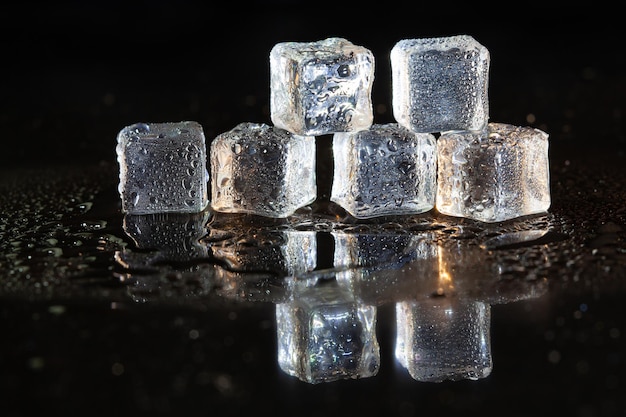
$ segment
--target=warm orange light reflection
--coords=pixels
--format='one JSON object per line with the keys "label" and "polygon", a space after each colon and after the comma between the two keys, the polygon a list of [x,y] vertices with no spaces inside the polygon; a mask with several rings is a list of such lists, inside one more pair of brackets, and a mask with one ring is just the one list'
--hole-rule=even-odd
{"label": "warm orange light reflection", "polygon": [[444,249],[439,245],[437,253],[438,260],[438,282],[437,295],[443,295],[452,292],[455,288],[453,279],[452,275],[448,270],[448,266],[443,256]]}

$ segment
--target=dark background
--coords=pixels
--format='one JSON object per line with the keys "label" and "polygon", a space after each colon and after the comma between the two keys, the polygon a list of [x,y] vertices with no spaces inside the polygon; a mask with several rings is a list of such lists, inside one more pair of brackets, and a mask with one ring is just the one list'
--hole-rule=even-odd
{"label": "dark background", "polygon": [[[438,384],[415,383],[387,355],[377,377],[308,387],[277,370],[272,306],[239,309],[234,320],[230,309],[214,305],[203,311],[159,306],[116,311],[110,304],[104,279],[87,288],[99,294],[99,301],[65,300],[63,315],[49,307],[59,293],[49,288],[52,300],[4,296],[0,301],[0,415],[246,415],[252,414],[303,415],[568,415],[579,417],[624,416],[626,314],[623,299],[626,216],[624,163],[626,155],[626,57],[621,9],[596,3],[578,7],[549,7],[538,1],[487,5],[410,2],[284,2],[105,1],[21,2],[2,6],[0,13],[0,44],[2,51],[0,83],[0,130],[5,144],[0,154],[0,172],[7,177],[31,174],[41,167],[63,168],[79,174],[81,169],[102,166],[114,174],[116,134],[132,123],[195,120],[203,125],[207,140],[243,121],[269,122],[269,51],[276,42],[317,40],[336,35],[371,49],[377,60],[373,96],[376,123],[392,122],[388,53],[399,39],[470,34],[490,50],[490,121],[538,127],[550,134],[554,224],[573,233],[565,248],[573,253],[556,256],[561,262],[549,279],[557,285],[543,299],[493,308],[494,373],[485,380]],[[120,221],[113,174],[88,217]],[[26,212],[54,223],[54,216],[32,204]],[[390,330],[381,329],[381,350],[392,351]],[[111,270],[92,270],[94,276],[111,280]],[[187,336],[195,329],[207,330],[197,341]],[[14,294],[4,283],[12,282],[4,269],[3,294]],[[31,357],[45,358],[45,368],[38,370]],[[111,220],[108,232],[121,234],[119,224]],[[114,375],[119,361],[127,365],[123,375]],[[391,309],[381,309],[381,322],[393,315]],[[31,186],[39,180],[36,174],[23,183]],[[63,187],[55,196],[64,206]],[[550,360],[550,353],[560,352],[560,361]],[[107,269],[112,261],[106,258],[101,266]]]}
{"label": "dark background", "polygon": [[565,8],[546,6],[542,2],[515,3],[494,7],[470,4],[437,6],[417,3],[406,6],[400,2],[360,3],[284,1],[216,3],[187,1],[173,2],[161,1],[129,2],[121,1],[16,3],[0,15],[3,75],[0,92],[0,127],[7,145],[0,156],[0,163],[4,168],[20,164],[74,164],[114,160],[115,136],[122,127],[139,121],[152,122],[195,120],[203,124],[207,140],[243,121],[269,122],[269,51],[276,42],[317,40],[338,35],[373,50],[376,60],[376,75],[372,95],[377,123],[392,121],[388,53],[398,39],[470,34],[490,50],[490,121],[539,127],[550,133],[554,151],[583,143],[598,152],[608,145],[624,150],[623,121],[625,109],[623,26],[616,9],[608,7]]}

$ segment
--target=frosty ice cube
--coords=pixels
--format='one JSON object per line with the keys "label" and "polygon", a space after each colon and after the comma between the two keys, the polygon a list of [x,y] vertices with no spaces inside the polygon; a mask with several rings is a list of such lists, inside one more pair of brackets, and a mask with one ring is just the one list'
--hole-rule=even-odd
{"label": "frosty ice cube", "polygon": [[200,212],[208,206],[208,174],[206,166],[206,150],[204,133],[201,125],[192,121],[163,123],[138,123],[124,128],[118,133],[116,152],[120,170],[118,187],[122,203],[122,211],[131,214],[147,214],[165,212]]}
{"label": "frosty ice cube", "polygon": [[434,133],[451,130],[481,130],[488,123],[488,79],[490,60],[489,51],[469,35],[458,35],[447,37],[412,39],[401,40],[395,44],[390,53],[392,76],[392,105],[394,117],[398,123],[416,132]]}
{"label": "frosty ice cube", "polygon": [[484,302],[454,298],[438,297],[418,302],[412,301],[396,303],[396,315],[397,325],[395,355],[398,361],[415,380],[427,382],[442,382],[446,380],[460,380],[464,379],[475,380],[488,376],[492,370],[492,362],[490,336],[490,320],[491,306]]}
{"label": "frosty ice cube", "polygon": [[355,131],[368,128],[372,124],[373,116],[371,93],[374,76],[374,57],[371,51],[361,46],[355,45],[343,38],[329,38],[313,42],[286,42],[275,44],[270,53],[270,108],[271,118],[274,125],[300,135],[319,135],[341,132]]}
{"label": "frosty ice cube", "polygon": [[549,177],[548,134],[536,128],[522,127],[499,123],[490,123],[482,133],[464,132],[450,132],[442,134],[437,141],[438,157],[438,187],[436,201],[436,208],[440,213],[452,216],[464,217],[486,222],[495,222],[508,220],[522,216],[546,212],[551,204]]}
{"label": "frosty ice cube", "polygon": [[298,209],[312,203],[317,196],[315,165],[315,137],[295,135],[286,130],[260,123],[242,122],[232,129],[217,136],[211,144],[211,153],[210,162],[212,183],[211,188],[211,206],[216,212],[247,213],[276,218],[288,217]]}
{"label": "frosty ice cube", "polygon": [[333,137],[334,173],[330,200],[340,205],[356,218],[368,218],[385,215],[415,214],[425,212],[433,208],[435,204],[436,182],[436,148],[435,137],[428,133],[414,133],[395,123],[372,125],[370,129],[349,133],[336,133]]}

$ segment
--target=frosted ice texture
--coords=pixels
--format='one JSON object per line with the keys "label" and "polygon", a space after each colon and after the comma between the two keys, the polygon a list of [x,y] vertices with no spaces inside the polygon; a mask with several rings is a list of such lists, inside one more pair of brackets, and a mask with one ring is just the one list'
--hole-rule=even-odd
{"label": "frosted ice texture", "polygon": [[201,125],[192,121],[164,123],[138,123],[124,128],[118,133],[116,152],[120,170],[118,187],[122,202],[122,211],[131,214],[147,214],[165,212],[200,212],[208,206],[208,178],[205,138]]}
{"label": "frosted ice texture", "polygon": [[343,38],[328,38],[314,42],[286,42],[275,44],[270,53],[270,109],[271,119],[274,125],[298,134],[315,136],[337,132],[355,131],[368,128],[373,123],[373,113],[371,93],[374,76],[374,57],[371,51],[361,46],[355,45]]}
{"label": "frosted ice texture", "polygon": [[436,182],[436,148],[435,137],[428,133],[414,133],[395,123],[388,124],[374,124],[369,129],[350,133],[336,133],[333,137],[334,175],[330,200],[340,205],[356,218],[369,218],[378,216],[422,213],[432,209],[435,204]]}
{"label": "frosted ice texture", "polygon": [[551,202],[549,178],[548,134],[536,128],[522,127],[499,123],[490,123],[482,133],[462,132],[449,132],[441,135],[437,141],[438,161],[438,187],[436,201],[436,209],[443,214],[474,219],[485,222],[496,222],[548,211]]}
{"label": "frosted ice texture", "polygon": [[478,301],[457,299],[453,301],[445,298],[435,298],[420,302],[401,302],[396,304],[396,317],[397,325],[395,355],[400,364],[406,368],[411,376],[418,381],[433,382],[453,381],[464,379],[476,380],[488,376],[492,370],[492,363],[490,334],[491,308],[489,304]]}
{"label": "frosted ice texture", "polygon": [[313,384],[344,379],[357,379],[376,375],[380,366],[379,346],[376,336],[376,307],[362,304],[356,301],[350,291],[340,286],[330,284],[311,288],[307,291],[295,294],[292,302],[276,305],[276,314],[279,366],[284,372],[301,380]]}
{"label": "frosted ice texture", "polygon": [[315,137],[295,135],[286,130],[260,123],[242,122],[232,129],[217,136],[211,144],[210,166],[211,170],[211,206],[216,212],[247,213],[276,218],[288,217],[298,209],[313,202],[317,195],[315,165]]}
{"label": "frosted ice texture", "polygon": [[395,121],[416,132],[434,133],[451,130],[481,130],[487,124],[489,114],[488,91],[488,80],[490,61],[489,51],[469,35],[459,35],[450,37],[409,39],[401,40],[395,44],[390,53],[392,76],[392,104]]}

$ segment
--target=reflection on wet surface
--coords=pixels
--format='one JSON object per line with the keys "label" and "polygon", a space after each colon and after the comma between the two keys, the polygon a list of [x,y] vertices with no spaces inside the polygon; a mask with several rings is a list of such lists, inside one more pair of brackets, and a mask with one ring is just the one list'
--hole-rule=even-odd
{"label": "reflection on wet surface", "polygon": [[[376,376],[381,363],[376,331],[377,309],[384,304],[395,304],[397,331],[395,357],[415,380],[435,381],[485,378],[491,371],[490,340],[490,305],[539,296],[547,290],[545,278],[533,270],[545,267],[545,237],[554,227],[554,219],[550,214],[510,224],[511,230],[486,230],[475,225],[459,226],[430,214],[352,223],[336,216],[320,215],[305,210],[288,219],[267,219],[255,216],[214,213],[126,215],[122,218],[92,220],[84,217],[94,205],[92,201],[76,201],[74,210],[46,223],[50,230],[36,243],[15,235],[11,241],[3,264],[11,264],[12,282],[26,290],[45,291],[45,287],[60,286],[52,280],[69,278],[68,286],[88,283],[110,288],[105,294],[116,301],[128,300],[144,303],[184,299],[210,303],[215,297],[236,302],[275,303],[279,367],[286,373],[310,383]],[[496,249],[517,246],[534,252],[525,262],[514,262]],[[29,285],[34,270],[58,272]],[[116,220],[125,235],[107,232]],[[15,287],[4,285],[5,294]],[[566,237],[559,233],[557,241]]]}
{"label": "reflection on wet surface", "polygon": [[[277,330],[278,364],[285,373],[310,383],[371,377],[377,374],[381,360],[376,333],[377,307],[392,303],[396,309],[396,359],[416,381],[436,381],[486,378],[491,373],[490,336],[490,305],[541,296],[547,289],[545,278],[511,279],[512,267],[487,250],[495,239],[509,245],[530,246],[550,232],[544,215],[545,228],[497,234],[482,245],[467,237],[468,230],[453,229],[453,238],[445,224],[423,217],[413,219],[414,230],[407,230],[394,224],[380,224],[376,227],[363,223],[355,226],[336,221],[316,222],[308,216],[293,223],[243,215],[212,213],[207,211],[196,215],[170,214],[146,215],[125,215],[122,228],[134,243],[116,252],[115,259],[124,272],[120,274],[133,301],[147,302],[172,282],[197,283],[192,288],[203,290],[198,296],[213,295],[240,302],[263,302],[276,304],[275,326]],[[321,224],[327,224],[325,230],[315,230]],[[536,228],[538,218],[529,222]]]}
{"label": "reflection on wet surface", "polygon": [[[332,268],[316,269],[316,232],[297,230],[284,231],[272,240],[259,229],[254,235],[267,245],[241,247],[249,259],[248,270],[265,266],[266,273],[284,274],[284,286],[275,294],[269,288],[263,295],[247,289],[259,284],[249,278],[238,291],[230,291],[246,300],[251,296],[258,300],[275,303],[279,364],[285,372],[306,382],[315,383],[375,376],[380,365],[380,354],[375,330],[377,308],[386,304],[396,305],[396,358],[415,380],[434,382],[449,380],[485,378],[491,371],[490,340],[490,305],[517,301],[541,296],[547,289],[546,279],[522,280],[514,284],[510,279],[502,280],[509,270],[496,263],[487,262],[488,252],[473,241],[441,238],[433,229],[407,233],[395,233],[384,228],[378,232],[340,229],[330,233],[334,250]],[[225,276],[247,268],[240,253],[236,271],[226,271]],[[272,269],[275,265],[284,267],[279,271]],[[215,253],[224,254],[219,245]],[[237,249],[227,255],[232,258]]]}
{"label": "reflection on wet surface", "polygon": [[[572,222],[559,214],[548,213],[494,225],[446,217],[431,213],[357,221],[341,215],[341,209],[301,210],[288,219],[270,219],[249,215],[214,213],[209,210],[195,214],[119,215],[117,196],[112,187],[99,189],[75,181],[67,194],[38,202],[19,216],[13,213],[9,197],[4,201],[2,266],[7,275],[0,290],[3,297],[66,300],[89,297],[108,300],[117,307],[125,303],[195,305],[259,303],[273,305],[277,345],[276,360],[282,372],[310,384],[375,377],[383,365],[382,355],[391,355],[414,380],[426,382],[487,379],[494,367],[491,352],[491,307],[545,296],[554,277],[578,280],[582,259],[613,247],[615,238],[605,245],[598,241],[623,233],[621,228],[607,224],[593,241],[594,249],[588,254],[572,232]],[[394,352],[382,352],[377,333],[379,308],[392,305],[395,323],[385,323],[394,329]]]}

